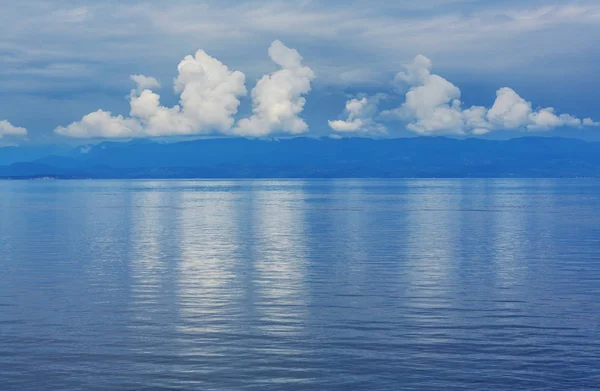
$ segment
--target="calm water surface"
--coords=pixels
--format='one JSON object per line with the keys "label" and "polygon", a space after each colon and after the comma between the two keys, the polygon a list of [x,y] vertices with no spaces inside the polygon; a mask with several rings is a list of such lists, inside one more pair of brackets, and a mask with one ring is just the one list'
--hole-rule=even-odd
{"label": "calm water surface", "polygon": [[571,390],[600,390],[600,180],[328,180],[260,181],[0,181],[0,390]]}

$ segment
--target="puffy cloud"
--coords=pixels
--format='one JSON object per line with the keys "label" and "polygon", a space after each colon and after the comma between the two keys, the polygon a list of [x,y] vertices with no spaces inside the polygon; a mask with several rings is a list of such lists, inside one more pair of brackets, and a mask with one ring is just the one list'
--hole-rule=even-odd
{"label": "puffy cloud", "polygon": [[373,119],[373,115],[377,112],[377,103],[381,98],[380,94],[372,97],[354,98],[346,102],[345,113],[348,117],[344,120],[334,120],[328,121],[329,127],[336,132],[345,133],[361,132],[366,133],[378,133],[385,132],[386,129],[381,124],[377,124]]}
{"label": "puffy cloud", "polygon": [[533,110],[531,102],[526,101],[513,90],[509,88],[502,88],[497,91],[497,96],[493,105],[487,113],[487,118],[492,129],[512,129],[516,130],[523,129],[534,131],[539,130],[548,130],[559,127],[577,127],[594,125],[592,120],[588,119],[582,120],[569,114],[563,114],[557,115],[554,108],[550,107]]}
{"label": "puffy cloud", "polygon": [[253,113],[250,117],[240,120],[233,133],[238,135],[258,137],[274,133],[299,134],[308,131],[308,125],[300,116],[304,108],[306,100],[304,96],[311,90],[311,82],[315,77],[314,72],[308,67],[303,65],[301,56],[296,50],[288,48],[281,41],[274,41],[269,48],[269,56],[281,69],[260,79],[252,91]]}
{"label": "puffy cloud", "polygon": [[546,130],[562,126],[577,127],[581,126],[583,122],[579,119],[568,114],[555,115],[554,108],[546,108],[530,114],[529,119],[531,123],[527,127],[531,130]]}
{"label": "puffy cloud", "polygon": [[405,117],[414,119],[408,126],[408,129],[425,134],[437,132],[462,133],[462,115],[460,109],[460,90],[447,80],[437,75],[431,75],[427,72],[423,81],[423,85],[412,88],[407,92],[405,102],[401,109]]}
{"label": "puffy cloud", "polygon": [[[588,118],[582,120],[568,114],[556,114],[555,109],[550,107],[534,110],[531,103],[519,96],[513,89],[505,87],[497,91],[495,101],[490,109],[477,105],[463,110],[460,89],[443,77],[431,73],[432,63],[426,56],[418,55],[411,63],[404,66],[394,79],[394,83],[398,90],[405,94],[405,101],[399,108],[383,112],[382,117],[399,119],[407,123],[406,129],[424,135],[450,134],[461,135],[480,135],[499,130],[543,131],[559,127],[571,127],[594,126],[599,124]],[[354,122],[343,123],[337,120],[337,125],[350,127]]]}
{"label": "puffy cloud", "polygon": [[495,127],[509,129],[517,129],[527,125],[528,120],[532,110],[530,102],[527,102],[522,98],[513,90],[509,88],[502,88],[496,92],[496,99],[493,105],[486,115],[488,119]]}
{"label": "puffy cloud", "polygon": [[27,135],[27,131],[25,128],[12,125],[9,121],[5,120],[1,120],[3,121],[0,121],[0,138],[3,138],[5,136],[12,136],[23,137]]}
{"label": "puffy cloud", "polygon": [[362,120],[357,118],[352,120],[348,119],[349,120],[332,120],[328,121],[330,128],[338,132],[357,132],[362,128],[363,124]]}
{"label": "puffy cloud", "polygon": [[66,127],[60,127],[55,130],[56,133],[66,136],[81,138],[94,138],[99,137],[122,138],[135,137],[143,134],[141,124],[138,119],[129,118],[125,118],[121,115],[117,116],[113,116],[110,112],[100,110],[86,115],[80,121],[74,122]]}
{"label": "puffy cloud", "polygon": [[[432,63],[426,56],[419,55],[409,64],[405,65],[401,71],[394,77],[394,83],[400,91],[407,91],[405,95],[405,101],[400,108],[385,113],[386,116],[399,118],[407,122],[407,129],[425,135],[445,133],[452,134],[464,134],[464,120],[461,108],[461,92],[457,87],[443,77],[431,73]],[[478,112],[474,111],[467,113],[470,120],[477,121]]]}
{"label": "puffy cloud", "polygon": [[187,118],[191,119],[194,124],[195,131],[213,128],[220,130],[228,130],[234,123],[233,117],[237,112],[239,104],[239,97],[246,95],[245,75],[238,71],[230,71],[226,66],[216,59],[211,57],[203,51],[198,51],[195,57],[187,56],[178,66],[179,75],[175,82],[175,91],[181,94],[181,104],[183,112]]}
{"label": "puffy cloud", "polygon": [[480,106],[473,106],[473,107],[466,109],[462,112],[462,116],[464,123],[465,129],[471,129],[474,135],[482,135],[490,132],[491,128],[489,123],[486,118],[488,110],[486,107]]}
{"label": "puffy cloud", "polygon": [[144,75],[139,74],[137,75],[132,75],[130,76],[131,80],[135,82],[137,86],[137,90],[141,92],[142,91],[146,89],[159,88],[160,88],[160,83],[155,78],[146,76]]}
{"label": "puffy cloud", "polygon": [[129,94],[130,108],[130,117],[114,116],[109,112],[101,110],[86,115],[81,120],[64,127],[58,127],[55,132],[69,137],[90,138],[100,137],[109,138],[155,137],[161,136],[207,134],[219,132],[224,134],[260,137],[275,133],[299,134],[308,131],[308,126],[300,116],[306,101],[304,95],[311,91],[311,82],[315,77],[314,72],[302,63],[302,58],[296,50],[288,48],[281,41],[274,41],[269,48],[269,56],[281,69],[260,79],[252,92],[253,114],[248,118],[242,119],[234,128],[234,117],[237,113],[240,102],[239,97],[246,95],[245,74],[232,70],[200,49],[194,56],[187,56],[178,64],[178,75],[174,83],[174,90],[180,97],[179,104],[172,107],[161,106],[160,95],[151,90],[161,86],[156,79],[142,75],[130,76],[137,86]]}
{"label": "puffy cloud", "polygon": [[142,75],[134,75],[130,78],[138,85],[130,94],[130,117],[114,116],[109,112],[99,110],[83,117],[81,121],[75,122],[66,127],[58,127],[55,132],[64,136],[84,138],[98,137],[115,138],[149,137],[211,133],[217,131],[228,131],[233,125],[240,102],[238,98],[246,94],[245,75],[238,71],[232,71],[222,63],[200,49],[194,56],[187,56],[178,64],[178,75],[175,81],[175,92],[180,95],[180,104],[170,108],[160,105],[160,96],[150,89],[160,86],[156,79]]}
{"label": "puffy cloud", "polygon": [[360,130],[364,124],[363,120],[360,117],[363,113],[368,102],[367,98],[359,99],[353,99],[349,100],[346,104],[346,111],[348,115],[347,120],[340,120],[328,121],[330,128],[336,131],[341,132],[355,132]]}
{"label": "puffy cloud", "polygon": [[400,89],[404,89],[405,86],[417,85],[421,85],[425,84],[426,80],[431,76],[432,62],[430,59],[422,55],[417,55],[412,63],[403,66],[404,69],[396,74],[394,82]]}

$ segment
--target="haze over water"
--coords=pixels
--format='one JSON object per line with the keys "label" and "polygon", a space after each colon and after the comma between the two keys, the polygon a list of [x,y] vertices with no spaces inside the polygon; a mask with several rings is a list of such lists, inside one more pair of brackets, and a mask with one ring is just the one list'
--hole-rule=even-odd
{"label": "haze over water", "polygon": [[600,186],[599,180],[469,180],[22,181],[0,181],[0,381],[2,390],[359,390],[436,389],[539,390],[596,389],[600,383]]}

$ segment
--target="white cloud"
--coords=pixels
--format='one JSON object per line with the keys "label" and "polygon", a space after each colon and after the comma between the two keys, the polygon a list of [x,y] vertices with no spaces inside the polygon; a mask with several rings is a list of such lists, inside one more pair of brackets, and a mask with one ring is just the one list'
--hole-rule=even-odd
{"label": "white cloud", "polygon": [[556,115],[553,108],[545,108],[536,112],[532,112],[529,117],[530,122],[527,126],[528,129],[533,130],[547,130],[561,126],[578,127],[582,125],[582,120],[567,114]]}
{"label": "white cloud", "polygon": [[160,88],[160,84],[157,79],[153,77],[149,77],[144,75],[139,74],[137,75],[132,75],[130,76],[131,80],[135,82],[137,86],[137,90],[140,92],[146,89]]}
{"label": "white cloud", "polygon": [[84,116],[80,121],[74,122],[66,127],[60,127],[55,130],[56,133],[64,136],[80,138],[122,138],[137,137],[143,134],[140,122],[136,119],[130,118],[126,118],[122,116],[113,116],[110,112],[99,110]]}
{"label": "white cloud", "polygon": [[513,129],[521,128],[527,125],[532,112],[531,103],[526,101],[522,98],[513,90],[509,88],[502,88],[496,92],[496,99],[493,105],[486,115],[491,124],[498,128]]}
{"label": "white cloud", "polygon": [[280,133],[299,134],[308,131],[308,125],[300,116],[304,108],[306,100],[304,96],[311,90],[311,82],[315,77],[314,72],[308,67],[303,65],[301,55],[294,49],[287,48],[281,41],[274,41],[269,48],[269,56],[281,69],[260,79],[252,92],[253,108],[253,114],[248,118],[240,120],[233,133],[238,135],[258,137],[274,133]]}
{"label": "white cloud", "polygon": [[241,72],[229,70],[227,66],[200,50],[193,56],[186,56],[178,66],[178,76],[175,81],[175,92],[180,95],[180,104],[170,108],[161,106],[159,95],[150,89],[161,86],[156,79],[142,75],[134,75],[130,78],[138,85],[130,94],[131,117],[112,116],[110,112],[99,110],[83,117],[81,121],[75,122],[66,127],[58,127],[55,132],[65,136],[83,138],[101,137],[106,138],[150,137],[210,133],[217,131],[227,131],[232,127],[240,102],[238,98],[246,94],[245,75]]}
{"label": "white cloud", "polygon": [[373,116],[377,110],[377,104],[382,97],[382,95],[376,95],[371,97],[354,98],[346,102],[345,113],[347,117],[345,120],[332,120],[328,121],[329,127],[336,132],[345,133],[355,133],[359,132],[364,133],[381,133],[386,131],[384,126],[375,122]]}
{"label": "white cloud", "polygon": [[404,69],[395,75],[394,82],[401,90],[405,88],[405,86],[418,85],[425,84],[426,80],[431,76],[430,72],[432,68],[432,63],[430,59],[422,55],[417,55],[412,63],[404,65]]}
{"label": "white cloud", "polygon": [[281,69],[260,79],[252,92],[253,114],[248,118],[243,119],[234,127],[235,118],[240,102],[238,98],[246,94],[245,75],[238,71],[232,71],[222,63],[200,49],[194,56],[187,56],[178,64],[178,75],[175,81],[174,90],[180,97],[179,104],[171,108],[160,105],[160,95],[150,89],[161,86],[156,79],[142,75],[132,75],[131,79],[137,84],[130,94],[130,117],[114,116],[109,112],[101,110],[87,115],[66,127],[58,127],[55,132],[65,136],[83,138],[123,138],[207,134],[219,132],[223,134],[260,137],[275,133],[299,134],[308,131],[308,124],[300,117],[306,101],[305,96],[311,89],[311,82],[315,77],[314,72],[302,63],[302,58],[296,50],[288,48],[281,41],[274,41],[269,48],[269,56]]}
{"label": "white cloud", "polygon": [[[106,99],[121,87],[123,79],[142,64],[146,73],[159,77],[165,83],[174,59],[196,47],[202,47],[234,69],[242,69],[253,80],[262,76],[265,63],[261,48],[275,37],[295,44],[319,76],[319,83],[329,86],[363,83],[380,86],[407,56],[422,52],[431,55],[442,70],[471,77],[472,83],[478,83],[493,75],[529,81],[538,85],[541,81],[556,78],[560,86],[578,85],[582,99],[597,100],[596,68],[593,60],[600,52],[596,37],[600,31],[600,2],[596,0],[539,0],[503,2],[501,6],[493,2],[454,0],[425,0],[417,2],[397,2],[384,0],[337,2],[267,0],[258,2],[203,0],[143,1],[101,2],[88,0],[60,1],[25,0],[17,2],[4,2],[0,16],[0,58],[0,90],[15,95],[6,105],[6,113],[15,112],[39,99],[61,103],[56,97],[70,96],[73,100]],[[40,114],[38,128],[50,118],[62,124],[73,122],[73,108],[64,104],[49,105],[45,102],[32,109]],[[543,91],[553,95],[557,89],[546,86]]]}
{"label": "white cloud", "polygon": [[349,119],[347,120],[332,120],[328,121],[329,127],[335,131],[340,132],[355,132],[359,131],[362,127],[363,123],[361,119],[355,119],[351,120]]}
{"label": "white cloud", "polygon": [[[407,129],[423,135],[440,134],[465,134],[465,119],[461,107],[461,93],[459,88],[441,76],[431,73],[432,63],[428,58],[419,54],[411,63],[404,66],[402,70],[394,77],[394,83],[399,91],[407,91],[405,95],[405,102],[399,108],[384,113],[389,117],[396,117],[407,122]],[[471,122],[478,122],[479,110],[469,110],[466,115],[466,119]]]}
{"label": "white cloud", "polygon": [[9,121],[5,120],[1,120],[3,121],[0,121],[0,138],[3,138],[5,136],[13,136],[22,137],[27,136],[27,131],[25,128],[12,125]]}
{"label": "white cloud", "polygon": [[556,114],[555,109],[550,107],[534,110],[531,103],[519,96],[513,89],[505,87],[498,90],[496,94],[496,100],[490,109],[480,106],[463,109],[460,89],[443,77],[431,73],[432,62],[421,54],[395,76],[394,83],[401,91],[408,89],[405,95],[405,101],[399,108],[384,112],[383,117],[399,119],[407,123],[406,129],[424,135],[450,134],[461,135],[481,135],[492,131],[505,130],[540,131],[549,130],[559,127],[572,127],[593,126],[597,124],[591,119],[582,120],[569,114]]}
{"label": "white cloud", "polygon": [[189,55],[178,65],[179,75],[175,82],[175,91],[181,94],[181,104],[185,116],[194,122],[194,131],[213,128],[224,131],[232,127],[234,121],[233,117],[237,112],[239,104],[239,97],[246,95],[245,76],[242,72],[229,70],[224,64],[202,51],[198,51],[195,58]]}
{"label": "white cloud", "polygon": [[465,109],[462,113],[465,129],[472,129],[472,133],[475,135],[482,135],[490,132],[491,131],[489,122],[487,121],[486,116],[488,109],[482,106],[472,106],[471,108]]}
{"label": "white cloud", "polygon": [[407,93],[405,102],[401,109],[406,117],[414,119],[407,127],[415,132],[424,134],[436,132],[441,132],[462,133],[462,115],[460,111],[460,90],[450,82],[440,76],[427,74],[421,86],[411,88]]}
{"label": "white cloud", "polygon": [[346,112],[348,116],[346,120],[338,120],[328,121],[329,125],[334,131],[341,132],[356,132],[360,130],[364,124],[363,120],[360,118],[363,113],[368,102],[367,98],[359,99],[353,99],[349,100],[346,104]]}
{"label": "white cloud", "polygon": [[492,107],[487,113],[487,118],[492,129],[505,129],[538,131],[549,130],[559,127],[574,127],[589,126],[594,123],[577,118],[569,114],[563,114],[557,115],[554,108],[550,107],[533,110],[531,102],[526,101],[517,94],[514,90],[505,87],[498,90],[496,99]]}

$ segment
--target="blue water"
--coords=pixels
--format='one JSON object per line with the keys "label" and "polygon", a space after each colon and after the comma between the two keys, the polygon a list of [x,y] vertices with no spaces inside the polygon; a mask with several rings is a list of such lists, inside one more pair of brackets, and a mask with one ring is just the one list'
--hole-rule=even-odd
{"label": "blue water", "polygon": [[260,181],[0,181],[0,390],[576,390],[600,389],[600,180],[324,180]]}

